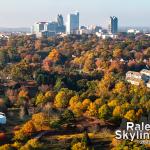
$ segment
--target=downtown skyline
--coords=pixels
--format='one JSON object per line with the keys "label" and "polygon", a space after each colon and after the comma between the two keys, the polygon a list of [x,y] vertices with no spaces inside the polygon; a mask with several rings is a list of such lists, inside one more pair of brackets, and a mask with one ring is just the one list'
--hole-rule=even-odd
{"label": "downtown skyline", "polygon": [[72,2],[65,0],[59,1],[61,0],[55,0],[55,2],[51,0],[39,0],[38,2],[35,0],[30,0],[22,1],[16,0],[10,1],[6,0],[2,2],[0,2],[1,6],[0,15],[0,27],[29,27],[34,23],[40,21],[52,21],[56,19],[55,16],[60,13],[64,16],[64,20],[66,23],[66,16],[71,12],[76,11],[76,10],[80,12],[80,25],[90,25],[94,24],[96,25],[100,25],[104,27],[107,27],[108,22],[108,18],[113,15],[118,17],[120,20],[120,26],[140,26],[149,27],[150,25],[149,21],[150,12],[149,8],[150,2],[149,0],[143,0],[145,1],[139,0],[137,3],[137,0],[130,1],[130,0],[123,1],[117,0],[109,1],[111,0],[101,0],[87,1],[83,0],[81,3],[79,0]]}

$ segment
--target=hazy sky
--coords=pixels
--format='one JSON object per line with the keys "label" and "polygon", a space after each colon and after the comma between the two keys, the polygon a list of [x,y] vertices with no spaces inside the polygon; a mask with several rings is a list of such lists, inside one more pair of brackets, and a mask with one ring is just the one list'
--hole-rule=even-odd
{"label": "hazy sky", "polygon": [[58,13],[60,13],[64,15],[64,19],[66,20],[66,15],[71,12],[78,10],[80,13],[80,24],[83,25],[87,25],[94,24],[99,25],[106,26],[108,17],[112,15],[112,16],[116,16],[119,18],[119,22],[120,26],[150,26],[150,0],[0,0],[0,27],[30,27],[34,22],[39,21],[48,21],[55,20],[56,17]]}

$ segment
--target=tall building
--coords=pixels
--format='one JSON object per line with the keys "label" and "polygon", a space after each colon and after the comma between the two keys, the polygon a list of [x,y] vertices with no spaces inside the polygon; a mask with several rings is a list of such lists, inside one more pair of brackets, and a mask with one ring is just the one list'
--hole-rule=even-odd
{"label": "tall building", "polygon": [[45,31],[56,32],[57,32],[58,24],[57,22],[49,22],[45,24],[44,29]]}
{"label": "tall building", "polygon": [[33,33],[36,33],[44,31],[44,27],[46,23],[47,22],[37,22],[36,24],[35,22],[33,29]]}
{"label": "tall building", "polygon": [[66,30],[66,26],[65,28],[63,16],[60,14],[58,14],[57,18],[57,22],[58,26],[57,29],[57,33],[64,33]]}
{"label": "tall building", "polygon": [[63,17],[61,14],[58,14],[57,19],[58,26],[64,26],[64,22]]}
{"label": "tall building", "polygon": [[77,13],[68,14],[67,18],[66,29],[66,33],[69,34],[76,34],[79,29],[79,12],[75,12]]}
{"label": "tall building", "polygon": [[118,18],[114,16],[112,17],[110,17],[108,29],[110,34],[116,34],[118,31]]}

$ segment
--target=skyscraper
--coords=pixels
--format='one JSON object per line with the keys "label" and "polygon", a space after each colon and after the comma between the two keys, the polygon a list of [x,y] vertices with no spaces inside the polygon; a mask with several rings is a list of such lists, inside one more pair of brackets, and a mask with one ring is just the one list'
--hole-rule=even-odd
{"label": "skyscraper", "polygon": [[57,18],[58,26],[63,26],[64,24],[63,16],[60,14],[58,14]]}
{"label": "skyscraper", "polygon": [[79,12],[75,12],[77,13],[68,14],[67,18],[66,29],[67,34],[76,34],[79,29]]}
{"label": "skyscraper", "polygon": [[64,20],[62,15],[60,14],[58,14],[57,19],[57,25],[58,23],[57,32],[60,33],[64,33],[66,29],[66,27],[64,25]]}
{"label": "skyscraper", "polygon": [[112,17],[110,17],[108,29],[109,31],[110,32],[108,33],[115,34],[118,32],[118,18],[114,16]]}

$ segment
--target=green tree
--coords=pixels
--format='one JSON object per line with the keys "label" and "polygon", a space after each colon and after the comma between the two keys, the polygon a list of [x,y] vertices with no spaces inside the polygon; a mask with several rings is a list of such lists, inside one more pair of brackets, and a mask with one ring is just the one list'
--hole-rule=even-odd
{"label": "green tree", "polygon": [[99,118],[102,119],[107,119],[111,117],[110,107],[109,109],[108,105],[105,104],[101,106],[98,111],[99,115]]}

